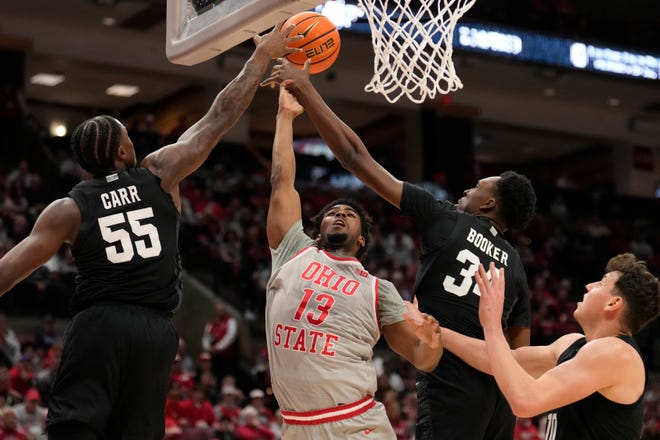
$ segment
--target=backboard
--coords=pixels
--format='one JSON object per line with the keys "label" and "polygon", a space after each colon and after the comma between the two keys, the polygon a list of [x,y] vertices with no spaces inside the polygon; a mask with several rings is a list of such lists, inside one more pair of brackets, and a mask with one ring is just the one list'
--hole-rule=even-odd
{"label": "backboard", "polygon": [[174,64],[189,65],[198,64],[222,53],[258,34],[296,13],[311,9],[325,0],[167,0],[166,56]]}

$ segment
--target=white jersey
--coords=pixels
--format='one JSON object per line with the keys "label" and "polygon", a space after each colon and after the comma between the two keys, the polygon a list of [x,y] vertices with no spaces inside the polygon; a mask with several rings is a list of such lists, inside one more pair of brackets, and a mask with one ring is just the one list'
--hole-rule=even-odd
{"label": "white jersey", "polygon": [[315,246],[315,242],[305,235],[300,220],[287,233],[277,250],[272,250],[273,264],[271,277],[267,286],[266,330],[272,386],[281,409],[295,411],[310,411],[355,402],[367,396],[373,396],[377,388],[377,376],[372,364],[373,348],[380,336],[380,326],[402,322],[405,305],[392,283],[370,275],[357,259],[336,256]]}

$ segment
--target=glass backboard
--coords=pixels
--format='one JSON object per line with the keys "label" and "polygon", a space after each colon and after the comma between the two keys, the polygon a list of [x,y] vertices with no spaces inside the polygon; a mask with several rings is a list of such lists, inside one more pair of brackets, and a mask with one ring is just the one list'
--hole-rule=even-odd
{"label": "glass backboard", "polygon": [[167,12],[166,55],[171,62],[184,65],[192,65],[200,63],[220,54],[285,20],[296,13],[311,9],[325,1],[323,0],[167,0]]}

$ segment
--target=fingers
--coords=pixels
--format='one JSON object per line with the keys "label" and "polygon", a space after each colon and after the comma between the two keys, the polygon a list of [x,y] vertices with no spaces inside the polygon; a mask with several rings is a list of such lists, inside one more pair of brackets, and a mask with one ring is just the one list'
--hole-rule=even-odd
{"label": "fingers", "polygon": [[[284,29],[282,28],[285,22],[286,21],[283,21],[276,25],[275,29],[278,29],[281,33],[285,33],[288,36],[291,32],[295,26],[295,24],[290,24]],[[302,35],[297,35],[293,37],[289,37],[287,38],[292,38],[301,39],[295,37],[305,37]]]}
{"label": "fingers", "polygon": [[479,290],[482,294],[487,291],[487,286],[486,284],[487,280],[487,276],[484,268],[482,264],[479,264],[478,270],[475,274],[475,279],[477,283]]}

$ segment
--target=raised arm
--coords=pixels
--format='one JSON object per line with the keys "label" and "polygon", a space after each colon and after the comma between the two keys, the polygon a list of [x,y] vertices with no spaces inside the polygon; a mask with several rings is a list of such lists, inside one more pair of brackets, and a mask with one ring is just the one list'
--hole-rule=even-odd
{"label": "raised arm", "polygon": [[392,175],[373,158],[357,134],[334,113],[316,90],[309,79],[309,68],[307,63],[304,69],[300,69],[294,66],[285,59],[278,59],[278,64],[273,67],[270,77],[261,84],[278,83],[285,80],[291,81],[289,89],[303,106],[321,136],[328,145],[344,168],[351,172],[365,184],[394,206],[400,207],[403,183]]}
{"label": "raised arm", "polygon": [[[481,322],[484,329],[487,351],[493,375],[515,414],[521,417],[530,417],[580,400],[596,392],[600,392],[610,399],[623,404],[633,403],[643,391],[643,379],[644,370],[641,359],[631,346],[616,338],[610,337],[593,340],[582,347],[574,358],[553,367],[537,378],[526,372],[513,356],[504,335],[500,320],[504,295],[504,276],[503,269],[497,271],[491,263],[491,278],[490,282],[482,265],[475,276],[481,293],[479,312]],[[634,390],[637,381],[640,385]]]}
{"label": "raised arm", "polygon": [[29,236],[24,239],[5,254],[0,261],[0,295],[4,294],[19,282],[25,279],[36,269],[48,261],[51,257],[55,255],[63,243],[70,243],[74,240],[80,225],[80,212],[74,201],[68,197],[54,201],[46,207],[37,220]]}
{"label": "raised arm", "polygon": [[301,218],[301,204],[299,195],[294,186],[296,167],[293,149],[293,120],[303,112],[303,108],[286,88],[284,83],[280,87],[278,112],[276,119],[276,127],[273,145],[271,171],[271,194],[269,208],[267,216],[267,238],[271,249],[276,249],[292,225]]}
{"label": "raised arm", "polygon": [[270,60],[298,50],[286,47],[288,43],[295,41],[299,36],[288,38],[287,36],[292,27],[282,30],[279,24],[263,37],[258,35],[253,38],[257,48],[237,76],[217,95],[207,113],[198,121],[181,135],[176,143],[166,146],[146,156],[141,164],[161,178],[162,188],[178,199],[178,184],[202,164],[219,141],[235,124],[244,113],[255,95],[259,82],[267,70]]}

